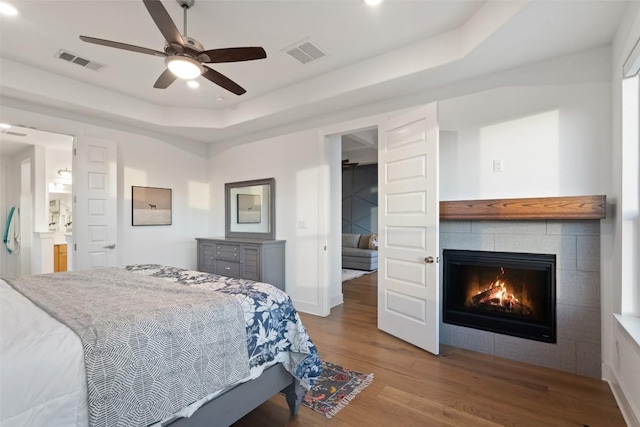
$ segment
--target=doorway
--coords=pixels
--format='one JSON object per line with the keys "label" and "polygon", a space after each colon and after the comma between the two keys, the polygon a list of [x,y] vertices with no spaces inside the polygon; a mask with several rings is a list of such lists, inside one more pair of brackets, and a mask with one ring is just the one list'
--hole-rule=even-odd
{"label": "doorway", "polygon": [[[71,174],[73,137],[66,135],[38,130],[30,127],[6,125],[0,134],[0,157],[2,165],[2,191],[0,197],[0,224],[5,231],[9,212],[13,208],[20,225],[19,246],[17,250],[10,254],[2,247],[3,254],[0,264],[0,277],[10,277],[54,271],[54,248],[49,246],[56,238],[58,244],[66,244],[66,236],[70,238],[72,229],[71,190]],[[57,173],[63,169],[68,175],[63,182],[56,178],[63,178]],[[54,201],[55,206],[49,204]]]}
{"label": "doorway", "polygon": [[378,218],[378,132],[377,127],[366,129],[341,135],[341,180],[342,200],[341,209],[342,215],[340,224],[331,224],[335,227],[341,227],[342,232],[341,275],[343,286],[346,282],[354,280],[366,275],[371,275],[366,282],[370,285],[377,286],[376,273],[378,266],[377,248]]}
{"label": "doorway", "polygon": [[437,119],[437,103],[432,103],[408,110],[331,126],[320,131],[320,144],[324,153],[325,166],[319,183],[320,205],[320,235],[326,236],[323,255],[320,259],[320,315],[330,315],[330,308],[342,302],[341,286],[337,286],[339,271],[334,265],[338,265],[341,251],[341,228],[335,226],[339,223],[341,203],[341,188],[337,186],[340,164],[335,159],[341,155],[338,142],[341,136],[361,130],[378,127],[379,142],[378,155],[379,169],[378,196],[380,207],[378,218],[380,232],[378,290],[378,328],[437,355],[439,351],[439,332],[440,310],[438,254],[438,159],[439,131]]}

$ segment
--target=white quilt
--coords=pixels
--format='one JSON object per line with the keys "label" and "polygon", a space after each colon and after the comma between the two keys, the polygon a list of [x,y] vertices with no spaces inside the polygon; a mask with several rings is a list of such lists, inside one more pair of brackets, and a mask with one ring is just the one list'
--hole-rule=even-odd
{"label": "white quilt", "polygon": [[77,335],[21,295],[5,282],[0,279],[0,426],[71,426],[86,427],[88,422],[86,383],[82,344]]}

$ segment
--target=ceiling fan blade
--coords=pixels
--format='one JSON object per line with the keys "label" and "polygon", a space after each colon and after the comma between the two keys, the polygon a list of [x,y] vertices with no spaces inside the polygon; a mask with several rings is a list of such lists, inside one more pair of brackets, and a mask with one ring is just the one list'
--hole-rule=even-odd
{"label": "ceiling fan blade", "polygon": [[184,48],[184,42],[178,29],[165,8],[159,0],[143,0],[146,7],[153,20],[167,42],[171,45],[177,45]]}
{"label": "ceiling fan blade", "polygon": [[81,35],[79,37],[82,41],[95,44],[129,51],[152,55],[160,57],[165,57],[168,55],[163,52],[158,51],[138,46],[107,40],[90,37]]}
{"label": "ceiling fan blade", "polygon": [[205,71],[202,76],[214,83],[231,92],[237,95],[245,94],[246,90],[225,76],[218,72],[206,66],[203,66]]}
{"label": "ceiling fan blade", "polygon": [[263,59],[267,57],[265,50],[261,47],[237,47],[233,48],[229,48],[215,49],[204,51],[199,55],[200,59],[204,54],[208,57],[202,59],[202,62],[209,63],[217,63],[236,62]]}
{"label": "ceiling fan blade", "polygon": [[169,69],[166,69],[160,76],[154,85],[154,88],[161,89],[165,89],[174,82],[177,78]]}

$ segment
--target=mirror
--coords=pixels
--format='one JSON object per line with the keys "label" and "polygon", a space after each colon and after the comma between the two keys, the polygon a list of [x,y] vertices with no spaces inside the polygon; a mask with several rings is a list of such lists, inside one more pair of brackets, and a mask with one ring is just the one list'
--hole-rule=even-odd
{"label": "mirror", "polygon": [[275,178],[229,183],[225,184],[225,234],[227,238],[232,237],[266,239],[275,239]]}

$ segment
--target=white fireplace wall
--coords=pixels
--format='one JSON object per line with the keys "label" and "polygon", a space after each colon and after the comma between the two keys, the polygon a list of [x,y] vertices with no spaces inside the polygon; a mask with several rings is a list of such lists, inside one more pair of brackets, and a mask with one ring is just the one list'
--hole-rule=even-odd
{"label": "white fireplace wall", "polygon": [[440,221],[440,249],[456,249],[557,254],[557,344],[550,344],[440,322],[440,342],[444,344],[467,349],[590,377],[601,379],[600,270],[599,256],[600,250],[600,220],[543,221]]}

